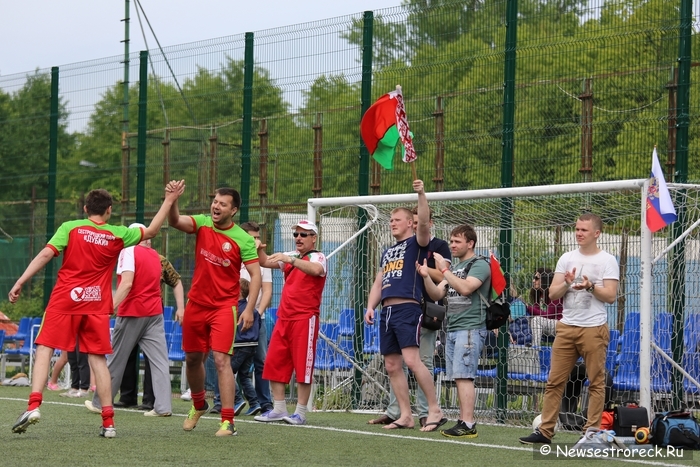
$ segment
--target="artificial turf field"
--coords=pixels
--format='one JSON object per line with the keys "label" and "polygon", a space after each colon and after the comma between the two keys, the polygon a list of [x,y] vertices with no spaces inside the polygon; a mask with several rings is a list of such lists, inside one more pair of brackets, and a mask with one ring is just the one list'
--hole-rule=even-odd
{"label": "artificial turf field", "polygon": [[[173,400],[173,416],[168,418],[144,417],[141,411],[116,409],[115,421],[118,435],[115,439],[105,439],[98,436],[101,420],[99,415],[88,412],[83,405],[84,399],[70,399],[57,396],[59,392],[45,391],[40,423],[29,427],[25,434],[15,434],[10,431],[16,419],[25,409],[29,388],[0,387],[0,466],[49,466],[253,466],[279,465],[290,466],[443,466],[486,465],[523,467],[571,461],[544,458],[518,442],[518,437],[528,434],[530,429],[478,424],[479,437],[471,440],[449,439],[438,433],[423,433],[418,430],[385,430],[365,423],[373,415],[348,413],[309,413],[307,426],[293,426],[282,423],[263,424],[243,416],[236,417],[237,437],[216,438],[214,434],[218,428],[219,415],[205,415],[193,432],[183,432],[181,423],[191,404],[178,399]],[[700,465],[700,450],[693,460],[676,460],[665,457],[646,460],[626,460],[616,465]],[[555,443],[573,445],[580,437],[573,433],[559,433],[555,438]],[[578,461],[580,466],[612,461],[587,459]]]}

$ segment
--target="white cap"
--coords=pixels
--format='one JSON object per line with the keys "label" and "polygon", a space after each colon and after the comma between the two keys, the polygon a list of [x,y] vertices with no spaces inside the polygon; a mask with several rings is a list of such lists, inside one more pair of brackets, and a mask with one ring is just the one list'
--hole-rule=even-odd
{"label": "white cap", "polygon": [[144,224],[138,223],[133,223],[129,225],[129,228],[140,227],[144,229],[146,229],[146,226]]}
{"label": "white cap", "polygon": [[318,234],[318,230],[317,225],[307,220],[302,220],[297,223],[297,224],[293,225],[293,229],[297,227],[299,227],[303,229],[304,230],[309,230],[314,232],[314,234]]}

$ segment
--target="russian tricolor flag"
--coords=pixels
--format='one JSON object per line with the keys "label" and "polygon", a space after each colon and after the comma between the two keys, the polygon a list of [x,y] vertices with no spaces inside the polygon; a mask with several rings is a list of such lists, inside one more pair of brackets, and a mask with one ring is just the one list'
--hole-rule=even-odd
{"label": "russian tricolor flag", "polygon": [[672,223],[677,220],[677,215],[670,196],[658,158],[656,146],[653,151],[653,155],[651,177],[647,195],[646,210],[646,223],[651,232],[655,232]]}

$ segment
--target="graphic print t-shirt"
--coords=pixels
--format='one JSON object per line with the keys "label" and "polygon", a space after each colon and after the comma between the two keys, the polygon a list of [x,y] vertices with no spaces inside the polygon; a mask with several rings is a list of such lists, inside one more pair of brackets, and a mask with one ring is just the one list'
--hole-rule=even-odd
{"label": "graphic print t-shirt", "polygon": [[415,236],[412,236],[387,249],[382,256],[381,266],[382,270],[382,282],[381,297],[382,301],[389,298],[413,299],[420,303],[424,291],[423,278],[417,274],[415,264],[417,260],[421,265],[427,254],[428,248],[419,245]]}
{"label": "graphic print t-shirt", "polygon": [[130,228],[105,224],[99,224],[87,219],[64,222],[46,245],[54,251],[55,257],[64,252],[63,263],[58,272],[56,284],[52,292],[46,311],[70,314],[112,314],[112,274],[121,250],[139,243],[143,235],[140,227]]}
{"label": "graphic print t-shirt", "polygon": [[215,227],[210,215],[196,215],[191,217],[195,226],[196,237],[195,256],[195,266],[192,284],[188,295],[189,299],[203,306],[214,308],[233,306],[237,305],[240,293],[240,273],[241,265],[259,262],[254,238],[234,223],[229,229],[222,230]]}

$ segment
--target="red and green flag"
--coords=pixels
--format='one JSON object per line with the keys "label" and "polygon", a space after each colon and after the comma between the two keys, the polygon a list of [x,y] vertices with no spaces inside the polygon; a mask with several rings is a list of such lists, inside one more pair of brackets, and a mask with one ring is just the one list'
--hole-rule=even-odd
{"label": "red and green flag", "polygon": [[370,153],[381,166],[389,170],[393,169],[393,160],[396,146],[400,140],[405,148],[402,159],[406,163],[415,161],[417,157],[413,144],[407,119],[400,86],[397,86],[397,90],[388,93],[378,99],[365,113],[362,119],[360,128],[362,138]]}
{"label": "red and green flag", "polygon": [[502,269],[499,262],[495,257],[491,251],[489,260],[491,275],[491,283],[493,299],[494,299],[501,295],[506,287],[506,280]]}

